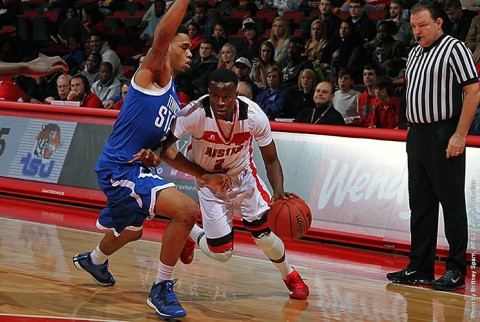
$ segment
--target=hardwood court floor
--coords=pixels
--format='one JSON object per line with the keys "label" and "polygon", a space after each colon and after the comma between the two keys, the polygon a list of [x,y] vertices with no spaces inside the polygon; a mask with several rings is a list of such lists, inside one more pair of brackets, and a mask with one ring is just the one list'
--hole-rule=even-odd
{"label": "hardwood court floor", "polygon": [[[472,305],[478,305],[468,284],[466,290],[454,293],[438,292],[425,288],[388,284],[384,273],[401,268],[406,264],[406,257],[310,242],[286,243],[289,259],[309,285],[311,294],[308,301],[289,300],[287,290],[274,266],[264,258],[260,250],[255,247],[246,233],[236,232],[235,256],[225,264],[215,262],[196,250],[194,262],[190,265],[177,264],[174,277],[178,278],[175,290],[188,315],[180,321],[297,321],[474,321],[480,318],[478,309],[472,312]],[[72,255],[78,252],[92,250],[101,238],[94,226],[97,211],[60,205],[28,201],[0,196],[0,321],[155,321],[159,320],[145,302],[155,277],[162,229],[166,224],[160,219],[146,224],[144,239],[126,246],[110,258],[110,268],[118,283],[113,287],[98,287],[85,272],[76,270],[71,262]]]}

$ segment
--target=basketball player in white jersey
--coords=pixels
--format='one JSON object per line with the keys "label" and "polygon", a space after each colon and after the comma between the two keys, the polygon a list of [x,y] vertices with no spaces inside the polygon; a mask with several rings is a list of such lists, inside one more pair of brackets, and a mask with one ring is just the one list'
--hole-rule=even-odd
{"label": "basketball player in white jersey", "polygon": [[[191,103],[180,112],[172,127],[171,132],[164,144],[168,148],[162,159],[172,167],[200,178],[204,172],[229,174],[232,181],[231,188],[227,190],[209,187],[197,178],[197,189],[203,224],[203,229],[195,225],[189,235],[206,255],[221,262],[226,262],[231,258],[234,244],[233,237],[233,215],[240,215],[247,230],[251,232],[255,242],[279,270],[292,298],[304,300],[309,296],[309,290],[297,271],[289,264],[282,240],[270,230],[267,218],[270,203],[278,199],[298,197],[294,194],[284,191],[282,169],[273,139],[268,118],[258,105],[247,98],[236,95],[238,78],[230,69],[217,69],[209,75],[209,94]],[[258,143],[265,165],[269,182],[273,190],[272,197],[265,184],[258,175],[253,159],[253,139]],[[188,161],[172,144],[187,134],[191,134],[191,140],[188,149]],[[134,160],[139,160],[150,165],[158,165],[159,159],[150,151],[142,150],[134,156]]]}

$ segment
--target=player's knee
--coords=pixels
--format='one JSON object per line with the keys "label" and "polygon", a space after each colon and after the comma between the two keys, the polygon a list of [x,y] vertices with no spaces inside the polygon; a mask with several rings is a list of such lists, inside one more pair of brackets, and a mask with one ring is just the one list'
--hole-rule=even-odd
{"label": "player's knee", "polygon": [[191,229],[195,223],[197,219],[198,215],[198,207],[196,203],[192,202],[182,206],[178,211],[176,219],[181,222],[188,226]]}
{"label": "player's knee", "polygon": [[273,233],[271,231],[267,231],[259,234],[252,234],[252,235],[257,246],[258,246],[263,249],[268,249],[274,246],[277,236]]}
{"label": "player's knee", "polygon": [[220,253],[214,253],[213,251],[213,259],[215,259],[217,261],[224,263],[228,261],[232,256],[233,252],[232,250],[228,250]]}

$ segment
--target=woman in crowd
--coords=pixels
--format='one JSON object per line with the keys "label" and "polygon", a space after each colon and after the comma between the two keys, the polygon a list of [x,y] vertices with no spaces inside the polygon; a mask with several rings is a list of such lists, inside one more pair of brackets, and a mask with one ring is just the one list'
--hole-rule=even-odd
{"label": "woman in crowd", "polygon": [[234,64],[237,58],[238,58],[236,49],[235,48],[232,44],[228,43],[226,43],[222,48],[219,54],[218,60],[218,64],[217,68],[220,69],[229,69],[233,70]]}
{"label": "woman in crowd", "polygon": [[314,91],[316,86],[318,82],[315,71],[311,69],[307,68],[301,71],[299,75],[298,82],[298,88],[295,92],[294,100],[292,104],[288,104],[284,110],[284,116],[287,118],[295,118],[301,110],[307,107],[313,107],[315,104],[313,100]]}
{"label": "woman in crowd", "polygon": [[267,76],[267,88],[259,93],[256,99],[256,101],[269,118],[269,119],[273,120],[278,117],[283,117],[283,110],[288,100],[288,90],[281,86],[281,71],[279,67],[275,66],[271,66],[266,70]]}
{"label": "woman in crowd", "polygon": [[328,42],[326,25],[324,21],[317,19],[311,23],[310,33],[311,37],[306,43],[305,50],[305,54],[309,60],[313,63],[317,78],[318,81],[321,81],[325,79],[324,75],[329,66],[330,55],[326,51],[324,55],[324,51],[327,46]]}
{"label": "woman in crowd", "polygon": [[265,89],[267,86],[267,76],[266,69],[277,64],[274,59],[274,45],[269,41],[263,41],[260,48],[260,52],[258,58],[254,58],[252,63],[251,78],[260,89]]}
{"label": "woman in crowd", "polygon": [[290,33],[288,23],[286,20],[281,17],[276,17],[272,23],[272,29],[269,41],[272,43],[275,49],[274,52],[274,59],[276,63],[280,66],[287,60],[287,51],[289,40]]}

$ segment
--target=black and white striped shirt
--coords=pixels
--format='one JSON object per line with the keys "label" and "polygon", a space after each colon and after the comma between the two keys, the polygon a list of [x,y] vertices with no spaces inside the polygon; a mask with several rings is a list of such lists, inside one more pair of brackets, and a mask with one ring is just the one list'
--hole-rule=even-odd
{"label": "black and white striped shirt", "polygon": [[464,96],[463,87],[479,81],[471,52],[464,43],[448,35],[443,35],[427,49],[419,45],[412,49],[408,57],[406,73],[407,83],[407,120],[411,123],[417,124],[437,122],[460,116]]}

